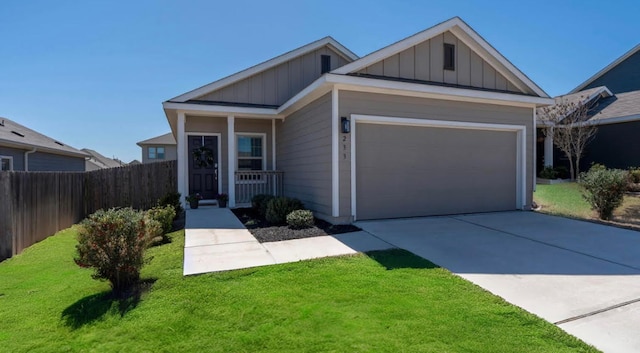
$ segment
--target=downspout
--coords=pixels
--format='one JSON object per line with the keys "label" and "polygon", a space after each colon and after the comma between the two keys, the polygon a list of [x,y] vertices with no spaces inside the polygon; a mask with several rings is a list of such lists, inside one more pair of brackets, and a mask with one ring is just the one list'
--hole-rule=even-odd
{"label": "downspout", "polygon": [[37,149],[35,147],[30,151],[25,152],[24,157],[24,171],[29,171],[28,162],[28,155],[33,153],[36,152]]}

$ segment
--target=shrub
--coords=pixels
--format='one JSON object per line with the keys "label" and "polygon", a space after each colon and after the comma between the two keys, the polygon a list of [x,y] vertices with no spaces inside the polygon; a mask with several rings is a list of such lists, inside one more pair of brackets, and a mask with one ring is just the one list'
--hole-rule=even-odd
{"label": "shrub", "polygon": [[553,169],[557,175],[557,177],[555,178],[567,179],[571,178],[568,167],[562,166],[557,166],[553,168]]}
{"label": "shrub", "polygon": [[255,209],[261,217],[265,217],[266,215],[267,208],[269,201],[270,201],[275,198],[274,196],[266,194],[257,194],[259,195],[255,195],[252,199],[252,205],[253,209]]}
{"label": "shrub", "polygon": [[140,275],[140,270],[144,262],[144,252],[151,237],[155,236],[154,232],[160,228],[154,222],[144,217],[144,213],[130,208],[123,208],[119,209],[100,210],[91,215],[81,223],[78,233],[78,238],[76,263],[82,267],[92,267],[96,270],[92,278],[99,279],[105,279],[110,282],[114,295],[120,298],[124,295],[138,283]]}
{"label": "shrub", "polygon": [[159,206],[153,208],[146,211],[146,216],[154,220],[159,222],[162,229],[163,234],[169,233],[172,229],[173,221],[176,215],[176,213],[172,205],[168,205],[163,207]]}
{"label": "shrub", "polygon": [[176,192],[169,192],[162,197],[158,201],[158,206],[168,206],[168,205],[172,206],[175,212],[175,216],[174,217],[182,213],[183,209],[181,201],[181,194]]}
{"label": "shrub", "polygon": [[638,168],[630,168],[629,171],[630,182],[633,183],[640,183],[640,167],[636,167]]}
{"label": "shrub", "polygon": [[627,187],[628,180],[628,176],[625,171],[616,169],[607,169],[600,165],[593,165],[588,172],[580,174],[580,183],[585,190],[584,197],[589,203],[593,210],[597,211],[600,218],[604,220],[611,219],[613,211],[622,204],[624,193]]}
{"label": "shrub", "polygon": [[555,179],[557,178],[559,174],[554,168],[550,166],[546,166],[539,174],[541,178],[548,179]]}
{"label": "shrub", "polygon": [[296,210],[289,213],[286,217],[286,221],[290,228],[297,229],[311,228],[314,224],[314,218],[312,212],[308,210]]}
{"label": "shrub", "polygon": [[302,203],[299,199],[284,197],[276,197],[269,201],[267,206],[266,213],[265,217],[267,221],[273,224],[284,224],[286,221],[286,216],[293,211],[298,210],[305,209]]}

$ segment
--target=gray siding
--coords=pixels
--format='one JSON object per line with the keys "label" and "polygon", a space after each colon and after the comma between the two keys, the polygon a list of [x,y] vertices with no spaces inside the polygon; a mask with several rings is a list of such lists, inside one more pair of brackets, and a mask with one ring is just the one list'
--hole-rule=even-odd
{"label": "gray siding", "polygon": [[625,92],[640,90],[640,51],[639,51],[629,57],[600,77],[585,87],[584,89],[594,88],[601,86],[607,86],[611,92],[615,94]]}
{"label": "gray siding", "polygon": [[24,171],[24,156],[25,150],[16,149],[8,147],[4,147],[0,146],[0,156],[12,157],[13,163],[13,171]]}
{"label": "gray siding", "polygon": [[326,46],[307,54],[288,61],[270,69],[257,74],[238,82],[197,98],[199,100],[272,105],[281,105],[321,76],[321,55],[330,55],[332,70],[345,65],[347,61],[330,48]]}
{"label": "gray siding", "polygon": [[284,171],[284,191],[286,196],[295,197],[301,200],[307,208],[315,212],[321,217],[325,218],[331,215],[331,108],[331,95],[327,94],[289,116],[282,122],[278,122],[277,129],[277,163],[278,169]]}
{"label": "gray siding", "polygon": [[581,169],[584,171],[588,169],[592,163],[599,163],[611,168],[615,168],[626,169],[630,167],[640,167],[640,135],[640,121],[633,122],[603,125],[599,126],[595,138],[588,145],[585,152],[585,156],[581,163]]}
{"label": "gray siding", "polygon": [[[411,80],[417,80],[481,88],[486,89],[519,93],[534,93],[520,91],[502,75],[450,32],[446,32],[365,68],[357,73]],[[443,69],[444,52],[443,47],[444,43],[455,45],[455,71]]]}
{"label": "gray siding", "polygon": [[85,171],[85,157],[75,157],[58,155],[40,152],[29,154],[28,159],[29,167],[29,171]]}
{"label": "gray siding", "polygon": [[[227,117],[215,117],[187,116],[185,130],[188,135],[208,134],[215,133],[220,134],[220,144],[221,148],[220,153],[220,165],[219,176],[221,179],[222,188],[220,192],[228,193],[229,188],[228,171],[228,138]],[[266,146],[267,170],[272,170],[272,124],[271,120],[235,118],[235,128],[236,134],[241,133],[262,133],[266,134]]]}
{"label": "gray siding", "polygon": [[[142,150],[142,163],[150,163],[164,161],[173,160],[177,160],[177,147],[174,145],[161,145],[163,144],[154,145],[148,144],[150,145],[143,145]],[[165,147],[165,159],[148,159],[149,153],[149,147]]]}
{"label": "gray siding", "polygon": [[[471,103],[417,98],[345,91],[340,91],[339,100],[339,116],[350,116],[350,114],[363,114],[394,117],[419,118],[437,120],[526,125],[527,157],[526,175],[527,179],[526,192],[526,208],[530,207],[532,201],[533,183],[533,109],[476,103]],[[340,215],[343,217],[351,214],[351,194],[350,179],[351,167],[350,163],[351,154],[349,150],[348,153],[341,153],[339,166],[340,190]],[[350,145],[351,134],[341,134],[340,139],[340,147],[341,151]]]}

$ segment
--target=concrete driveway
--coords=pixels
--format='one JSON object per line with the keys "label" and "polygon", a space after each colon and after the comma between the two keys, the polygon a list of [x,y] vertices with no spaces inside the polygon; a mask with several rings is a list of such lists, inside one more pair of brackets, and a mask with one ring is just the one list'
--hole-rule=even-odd
{"label": "concrete driveway", "polygon": [[555,324],[570,333],[606,352],[640,352],[640,245],[640,233],[596,224],[529,212],[502,212],[484,214],[356,222],[359,227],[385,241],[423,257],[453,272],[514,304]]}

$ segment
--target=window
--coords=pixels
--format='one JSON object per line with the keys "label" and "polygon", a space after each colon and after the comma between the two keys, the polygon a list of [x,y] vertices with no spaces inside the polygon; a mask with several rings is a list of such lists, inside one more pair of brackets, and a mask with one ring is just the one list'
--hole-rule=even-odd
{"label": "window", "polygon": [[331,56],[327,55],[321,55],[321,74],[323,74],[330,71],[331,63]]}
{"label": "window", "polygon": [[237,166],[237,170],[242,171],[258,171],[264,169],[264,149],[263,145],[264,141],[264,136],[252,135],[237,135],[237,153],[238,159]]}
{"label": "window", "polygon": [[165,157],[165,148],[163,147],[149,147],[148,150],[148,159],[164,159]]}
{"label": "window", "polygon": [[444,70],[455,70],[455,45],[446,43],[444,45]]}
{"label": "window", "polygon": [[12,171],[13,169],[13,157],[1,156],[0,157],[0,171]]}

